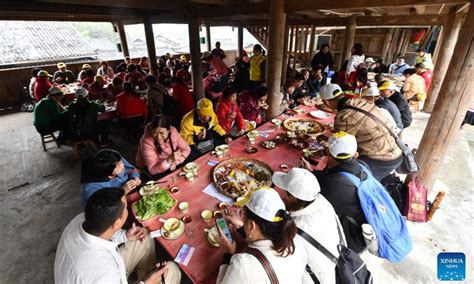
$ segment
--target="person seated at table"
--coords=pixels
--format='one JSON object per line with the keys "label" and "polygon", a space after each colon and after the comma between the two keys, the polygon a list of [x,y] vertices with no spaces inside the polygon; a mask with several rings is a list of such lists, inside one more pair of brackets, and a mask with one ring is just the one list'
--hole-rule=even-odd
{"label": "person seated at table", "polygon": [[122,83],[125,79],[125,77],[127,73],[126,72],[126,67],[122,66],[124,65],[119,65],[116,69],[116,74],[115,72],[114,78],[118,77],[119,78],[122,80]]}
{"label": "person seated at table", "polygon": [[394,75],[398,76],[402,76],[403,75],[403,71],[410,67],[405,61],[405,59],[403,56],[399,56],[396,62],[390,65],[388,73]]}
{"label": "person seated at table", "polygon": [[212,103],[209,99],[205,98],[198,101],[197,108],[191,111],[184,116],[181,122],[180,134],[191,147],[191,156],[190,160],[193,160],[214,149],[215,146],[232,141],[231,137],[226,137],[226,132],[220,125],[217,117],[213,109]]}
{"label": "person seated at table", "polygon": [[192,84],[191,83],[191,74],[188,70],[189,67],[188,64],[182,64],[182,65],[181,69],[177,71],[176,76],[176,77],[180,79],[185,83],[188,85]]}
{"label": "person seated at table", "polygon": [[115,101],[117,96],[121,93],[123,92],[123,83],[122,79],[118,76],[115,76],[110,84],[109,83],[106,89],[108,102],[109,101]]}
{"label": "person seated at table", "polygon": [[[357,144],[355,136],[340,131],[333,134],[328,140],[329,148],[328,162],[326,168],[321,171],[313,171],[318,180],[321,189],[321,193],[331,204],[338,216],[344,232],[348,247],[357,253],[361,253],[366,246],[362,233],[362,224],[367,223],[357,192],[357,188],[353,183],[339,173],[342,172],[347,172],[359,178],[363,177],[361,164],[367,165],[358,161]],[[302,157],[303,166],[308,170],[312,170],[312,166]]]}
{"label": "person seated at table", "polygon": [[240,98],[240,108],[243,118],[251,122],[255,122],[257,126],[260,125],[264,122],[265,113],[269,106],[266,102],[268,95],[268,89],[264,86],[259,86],[253,90],[247,90],[241,93]]}
{"label": "person seated at table", "polygon": [[133,190],[141,185],[140,172],[124,158],[123,158],[119,152],[111,149],[102,149],[92,156],[85,159],[81,165],[81,176],[80,180],[81,186],[81,190],[80,197],[82,206],[86,206],[89,199],[95,192],[103,188],[114,187],[119,187],[124,189],[126,194],[130,193]]}
{"label": "person seated at table", "polygon": [[142,56],[144,57],[141,57],[138,65],[140,66],[142,71],[143,71],[143,74],[145,74],[149,73],[150,70],[149,65],[149,61],[147,57],[146,56]]}
{"label": "person seated at table", "polygon": [[101,75],[96,75],[94,78],[94,82],[88,86],[87,90],[89,91],[89,98],[92,100],[98,100],[106,97],[105,94],[106,94],[106,90],[104,88],[105,81],[104,77],[100,76]]}
{"label": "person seated at table", "polygon": [[85,88],[80,88],[75,91],[76,99],[68,106],[67,113],[69,122],[68,126],[69,130],[68,133],[72,134],[72,138],[77,140],[82,139],[89,139],[91,138],[95,140],[103,147],[109,145],[111,141],[109,139],[109,122],[105,120],[97,120],[98,113],[105,111],[105,106],[94,102],[89,101],[88,96],[89,92]]}
{"label": "person seated at table", "polygon": [[57,66],[58,70],[54,73],[53,77],[53,81],[58,84],[67,84],[74,83],[75,79],[74,75],[72,71],[66,69],[66,64],[62,62],[61,62],[57,64]]}
{"label": "person seated at table", "polygon": [[138,71],[137,69],[137,65],[133,64],[129,64],[127,67],[127,73],[124,78],[124,82],[126,81],[131,82],[134,88],[136,87],[140,90],[144,90],[146,89],[146,85],[145,83],[143,74]]}
{"label": "person seated at table", "polygon": [[278,114],[280,114],[284,112],[289,109],[294,108],[297,104],[294,100],[293,95],[295,91],[297,85],[297,81],[293,78],[288,78],[285,82],[281,89],[280,95],[278,99],[280,103],[278,109]]}
{"label": "person seated at table", "polygon": [[94,82],[95,76],[95,72],[91,69],[86,69],[85,72],[85,77],[81,82],[82,86],[86,88]]}
{"label": "person seated at table", "polygon": [[49,89],[48,95],[37,102],[34,108],[33,115],[33,123],[36,129],[40,134],[44,135],[53,133],[64,129],[68,122],[66,118],[65,111],[64,107],[60,103],[63,98],[63,92],[59,87],[54,86]]}
{"label": "person seated at table", "polygon": [[119,117],[120,123],[127,133],[135,138],[140,132],[143,128],[148,116],[148,109],[144,100],[140,96],[140,94],[135,91],[131,82],[126,81],[123,85],[123,92],[116,97],[116,107],[117,113]]}
{"label": "person seated at table", "polygon": [[223,91],[216,108],[216,113],[220,126],[225,130],[227,134],[234,138],[243,135],[246,131],[255,128],[249,122],[244,119],[240,110],[237,104],[237,91],[235,88],[228,86]]}
{"label": "person seated at table", "polygon": [[323,71],[322,66],[316,66],[315,69],[314,67],[310,76],[307,81],[309,90],[307,96],[307,97],[311,98],[315,98],[320,91],[321,86],[324,85],[325,82],[322,72]]}
{"label": "person seated at table", "polygon": [[382,96],[387,99],[393,102],[397,107],[400,112],[401,116],[402,124],[404,129],[410,126],[412,122],[412,113],[405,97],[401,95],[394,83],[390,81],[383,81],[378,88]]}
{"label": "person seated at table", "polygon": [[403,125],[400,112],[397,106],[392,101],[387,99],[381,95],[379,89],[375,86],[371,86],[370,88],[364,89],[362,96],[365,100],[373,103],[381,109],[386,111],[385,117],[389,120],[391,125],[395,126],[395,133],[400,133],[403,129]]}
{"label": "person seated at table", "polygon": [[65,227],[58,244],[54,264],[54,278],[56,283],[128,283],[127,276],[136,271],[137,278],[145,283],[159,283],[163,275],[166,283],[180,283],[181,273],[177,265],[173,262],[166,262],[163,268],[157,269],[160,265],[156,263],[155,242],[149,235],[147,230],[143,227],[134,225],[127,230],[122,229],[128,218],[127,204],[123,188],[112,187],[99,190],[92,195],[87,203],[84,213],[78,215]]}
{"label": "person seated at table", "polygon": [[170,81],[172,76],[171,75],[171,69],[167,67],[165,67],[163,72],[160,73],[157,78],[158,83],[159,83],[165,87],[167,88],[171,88]]}
{"label": "person seated at table", "polygon": [[37,102],[44,98],[48,95],[49,91],[52,86],[51,82],[49,81],[52,76],[46,71],[41,69],[38,73],[33,86],[33,93],[35,98]]}
{"label": "person seated at table", "polygon": [[78,73],[77,80],[80,81],[84,80],[86,77],[86,72],[88,69],[92,69],[90,65],[91,64],[83,64],[82,67],[81,71]]}
{"label": "person seated at table", "polygon": [[172,95],[179,107],[179,110],[177,114],[178,120],[189,112],[194,109],[195,105],[194,98],[189,90],[189,86],[183,81],[177,77],[172,77],[170,81],[172,88]]}
{"label": "person seated at table", "polygon": [[133,62],[129,56],[125,56],[127,57],[124,57],[124,61],[122,62],[118,65],[117,65],[116,69],[116,73],[122,72],[118,70],[120,69],[119,68],[125,72],[127,68],[128,65],[133,63]]}
{"label": "person seated at table", "polygon": [[177,72],[182,69],[182,64],[179,59],[175,59],[174,62],[172,70],[172,76],[175,77],[176,77]]}
{"label": "person seated at table", "polygon": [[157,69],[158,73],[159,74],[164,71],[164,68],[166,68],[166,63],[164,57],[165,56],[162,56],[157,59],[158,71]]}
{"label": "person seated at table", "polygon": [[335,131],[343,131],[355,136],[357,140],[361,159],[369,165],[375,177],[379,181],[399,167],[403,160],[403,155],[395,140],[386,128],[378,123],[372,118],[361,112],[351,108],[354,107],[366,111],[378,118],[386,125],[390,127],[390,123],[377,106],[359,98],[349,99],[344,96],[340,87],[335,84],[329,84],[322,87],[320,94],[323,101],[326,106],[336,112],[334,123],[334,127]]}
{"label": "person seated at table", "polygon": [[373,66],[373,72],[376,73],[388,73],[388,66],[383,63],[383,59],[381,58],[380,58],[376,60]]}
{"label": "person seated at table", "polygon": [[[338,218],[332,206],[324,196],[320,193],[321,189],[317,179],[311,172],[306,169],[294,167],[288,173],[276,172],[273,175],[272,180],[275,186],[284,190],[283,200],[287,209],[294,220],[297,226],[317,241],[338,259],[339,255],[337,246],[341,243],[345,244],[345,237],[340,241],[338,229],[342,230],[339,223]],[[333,262],[307,241],[303,241],[306,252],[309,256],[309,266],[320,283],[336,283],[335,267],[335,263]],[[309,274],[306,274],[307,283],[312,282]]]}
{"label": "person seated at table", "polygon": [[145,128],[144,134],[139,143],[136,158],[137,166],[147,171],[155,179],[165,175],[162,173],[172,172],[182,165],[191,152],[190,146],[186,142],[180,135],[176,128],[172,126],[166,116],[160,115],[156,115],[153,119]]}
{"label": "person seated at table", "polygon": [[364,50],[362,44],[358,43],[355,43],[351,50],[351,56],[348,62],[346,72],[345,70],[346,83],[349,84],[354,84],[355,82],[354,78],[355,78],[356,73],[355,75],[357,69],[360,64],[365,63],[365,59]]}
{"label": "person seated at table", "polygon": [[298,84],[296,90],[295,98],[299,99],[308,96],[310,89],[309,85],[310,71],[307,69],[303,69],[300,74],[296,74],[295,78],[298,82]]}
{"label": "person seated at table", "polygon": [[112,68],[108,65],[107,61],[101,61],[100,64],[100,66],[97,71],[97,75],[99,75],[109,79],[112,79],[114,76],[114,72]]}
{"label": "person seated at table", "polygon": [[425,83],[425,90],[427,93],[431,84],[432,77],[432,73],[431,70],[425,68],[424,64],[422,63],[417,63],[415,66],[416,74],[420,76],[424,79]]}
{"label": "person seated at table", "polygon": [[415,64],[422,63],[423,63],[426,69],[431,70],[433,69],[433,66],[431,54],[425,52],[427,51],[423,48],[419,48],[415,51],[417,52],[417,56],[415,60]]}
{"label": "person seated at table", "polygon": [[413,100],[414,101],[424,101],[426,98],[426,83],[424,79],[420,75],[416,74],[416,70],[413,68],[409,68],[404,71],[403,74],[406,79],[402,89],[403,94],[407,101]]}
{"label": "person seated at table", "polygon": [[311,61],[311,68],[314,68],[313,69],[317,66],[322,66],[323,71],[327,66],[330,70],[334,64],[334,62],[332,54],[330,51],[330,46],[327,44],[323,44],[319,52],[315,54]]}
{"label": "person seated at table", "polygon": [[[304,239],[296,238],[297,228],[295,222],[286,208],[278,193],[274,189],[264,188],[254,192],[247,203],[241,211],[241,217],[228,217],[228,221],[233,224],[244,238],[248,246],[248,250],[242,250],[241,245],[233,234],[234,241],[230,242],[219,227],[219,246],[225,252],[216,283],[296,283],[302,283],[306,273],[305,268],[309,259],[304,246]],[[271,281],[263,265],[254,254],[262,255],[268,262],[275,281]]]}
{"label": "person seated at table", "polygon": [[374,76],[374,80],[377,85],[378,86],[379,86],[386,80],[383,74],[381,73],[379,73]]}

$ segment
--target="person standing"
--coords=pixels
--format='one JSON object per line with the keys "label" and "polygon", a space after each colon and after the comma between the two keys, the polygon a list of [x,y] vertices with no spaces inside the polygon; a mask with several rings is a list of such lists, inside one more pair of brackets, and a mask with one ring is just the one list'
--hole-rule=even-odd
{"label": "person standing", "polygon": [[266,59],[262,52],[263,50],[262,46],[259,44],[255,44],[253,48],[253,54],[250,59],[250,72],[249,70],[251,84],[254,88],[262,84],[265,80],[266,63]]}
{"label": "person standing", "polygon": [[66,64],[62,62],[61,62],[57,64],[57,66],[58,70],[54,73],[53,77],[53,81],[56,83],[61,84],[67,84],[74,83],[75,79],[74,75],[72,71],[66,69]]}
{"label": "person standing", "polygon": [[226,58],[225,52],[221,49],[221,44],[218,40],[215,44],[215,48],[211,51],[211,56],[214,57],[216,56],[221,58],[222,61],[225,57]]}
{"label": "person standing", "polygon": [[[346,71],[345,72],[345,85],[347,85],[350,90],[356,90],[359,84],[358,83],[362,79],[357,77],[361,76],[360,75],[357,70],[364,69],[367,71],[367,67],[365,63],[365,57],[363,47],[360,43],[356,43],[352,48],[352,54],[348,62]],[[367,73],[364,77],[367,78]],[[365,68],[361,67],[365,65]]]}
{"label": "person standing", "polygon": [[426,69],[431,70],[433,69],[433,66],[431,54],[425,52],[427,51],[423,48],[419,48],[415,51],[417,52],[417,56],[415,60],[415,62],[416,64],[421,63],[423,63]]}
{"label": "person standing", "polygon": [[319,52],[315,54],[311,61],[311,66],[314,70],[317,66],[321,66],[323,70],[327,68],[332,69],[334,62],[332,53],[330,51],[330,46],[327,44],[323,44],[321,47]]}

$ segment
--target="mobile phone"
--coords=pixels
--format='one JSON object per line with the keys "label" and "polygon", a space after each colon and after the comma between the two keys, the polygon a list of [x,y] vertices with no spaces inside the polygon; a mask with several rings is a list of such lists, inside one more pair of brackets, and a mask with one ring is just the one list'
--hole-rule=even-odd
{"label": "mobile phone", "polygon": [[215,222],[217,227],[221,229],[227,239],[231,242],[233,242],[233,239],[228,226],[224,218],[216,218],[216,220]]}

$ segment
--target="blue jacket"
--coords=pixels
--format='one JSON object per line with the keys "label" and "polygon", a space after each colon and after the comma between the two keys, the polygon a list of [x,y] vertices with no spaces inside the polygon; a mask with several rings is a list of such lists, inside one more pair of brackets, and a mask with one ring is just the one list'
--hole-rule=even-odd
{"label": "blue jacket", "polygon": [[114,187],[123,187],[127,181],[136,178],[140,178],[140,173],[136,168],[123,158],[122,157],[122,162],[124,166],[124,170],[116,176],[110,180],[108,177],[95,177],[87,173],[87,169],[82,168],[81,185],[81,203],[84,208],[90,196],[98,190],[103,188]]}

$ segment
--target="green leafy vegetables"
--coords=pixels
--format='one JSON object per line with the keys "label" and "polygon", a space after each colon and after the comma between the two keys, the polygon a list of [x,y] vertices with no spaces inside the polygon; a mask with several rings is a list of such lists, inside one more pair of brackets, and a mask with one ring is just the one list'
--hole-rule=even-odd
{"label": "green leafy vegetables", "polygon": [[167,190],[161,189],[150,195],[145,196],[135,204],[135,207],[137,215],[141,220],[145,220],[157,215],[163,214],[167,212],[176,204],[176,200],[171,198],[168,193]]}

